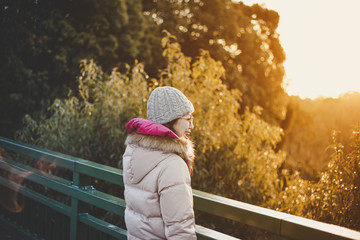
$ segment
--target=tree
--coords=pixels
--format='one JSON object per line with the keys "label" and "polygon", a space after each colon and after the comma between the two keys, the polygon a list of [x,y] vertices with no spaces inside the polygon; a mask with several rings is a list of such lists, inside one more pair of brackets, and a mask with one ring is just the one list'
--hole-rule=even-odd
{"label": "tree", "polygon": [[279,36],[276,32],[279,20],[279,16],[277,12],[263,8],[259,5],[247,6],[241,2],[236,3],[230,0],[200,1],[196,0],[184,1],[157,1],[143,1],[144,10],[149,13],[158,24],[160,28],[167,30],[176,36],[185,54],[193,58],[198,55],[199,49],[207,50],[214,59],[223,63],[226,73],[225,83],[232,89],[238,89],[242,94],[243,103],[240,112],[244,113],[247,106],[250,110],[255,106],[261,106],[263,110],[263,116],[269,123],[278,124],[285,118],[287,102],[287,96],[282,86],[284,71],[283,63],[285,59],[285,55],[279,41]]}
{"label": "tree", "polygon": [[195,59],[201,49],[207,50],[215,60],[221,61],[226,70],[227,76],[224,80],[232,89],[239,89],[242,94],[243,103],[238,111],[244,114],[246,107],[250,109],[258,105],[263,108],[263,116],[267,121],[277,124],[285,117],[287,101],[286,95],[281,87],[283,72],[283,63],[285,56],[276,32],[279,17],[277,13],[263,8],[258,5],[248,6],[228,0],[207,2],[197,1],[132,1],[128,0],[78,1],[9,1],[3,0],[1,10],[1,29],[0,66],[1,75],[0,80],[1,87],[0,94],[4,97],[0,109],[3,114],[0,134],[11,137],[11,132],[18,127],[22,116],[26,113],[31,113],[35,117],[34,113],[41,110],[45,111],[50,102],[57,97],[63,98],[69,89],[76,90],[76,84],[74,79],[78,71],[78,64],[81,59],[93,59],[100,64],[105,72],[109,73],[114,66],[124,70],[125,63],[132,64],[136,58],[144,64],[146,72],[152,77],[156,77],[159,70],[166,66],[165,61],[161,55],[160,40],[160,29],[166,29],[175,34],[182,47],[185,54]]}
{"label": "tree", "polygon": [[[157,54],[143,49],[152,49],[153,42],[160,42],[160,35],[152,29],[157,27],[149,17],[143,14],[142,5],[139,0],[72,1],[43,1],[19,0],[9,1],[3,0],[1,5],[0,12],[1,19],[0,24],[1,33],[0,46],[0,92],[2,99],[0,104],[1,118],[0,134],[10,137],[12,132],[18,127],[21,119],[25,113],[32,113],[43,110],[57,97],[65,97],[69,89],[76,89],[75,77],[78,73],[80,60],[93,58],[100,63],[106,72],[110,72],[113,67],[124,67],[126,63],[133,64],[136,58],[148,64],[160,61],[156,59]],[[146,35],[149,31],[153,32],[151,37]]]}

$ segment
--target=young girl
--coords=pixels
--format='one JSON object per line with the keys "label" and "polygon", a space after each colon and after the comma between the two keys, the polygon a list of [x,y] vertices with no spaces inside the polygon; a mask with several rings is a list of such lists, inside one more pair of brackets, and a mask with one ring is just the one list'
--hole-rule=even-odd
{"label": "young girl", "polygon": [[126,203],[125,218],[128,239],[196,239],[191,182],[191,178],[194,156],[193,145],[186,135],[190,134],[193,127],[193,117],[194,107],[181,91],[172,87],[158,87],[150,95],[147,105],[147,112],[148,120],[136,118],[127,123],[126,127],[129,134],[126,140],[126,150],[123,157],[123,169],[125,188],[125,199]]}

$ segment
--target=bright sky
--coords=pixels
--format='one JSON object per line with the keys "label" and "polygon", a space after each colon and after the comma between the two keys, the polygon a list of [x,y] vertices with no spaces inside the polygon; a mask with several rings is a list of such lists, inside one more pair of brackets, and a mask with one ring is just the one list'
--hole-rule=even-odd
{"label": "bright sky", "polygon": [[280,15],[280,21],[278,29],[281,43],[286,53],[287,59],[284,64],[286,71],[286,77],[285,82],[289,85],[285,88],[290,95],[298,95],[303,98],[315,98],[321,95],[327,97],[336,97],[340,94],[350,91],[360,91],[360,0],[242,0],[245,4],[250,5],[257,3],[264,3],[267,8],[277,11]]}

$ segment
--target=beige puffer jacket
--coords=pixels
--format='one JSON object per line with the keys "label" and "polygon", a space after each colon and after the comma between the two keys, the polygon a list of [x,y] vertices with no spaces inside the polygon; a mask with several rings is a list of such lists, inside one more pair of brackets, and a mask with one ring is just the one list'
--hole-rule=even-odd
{"label": "beige puffer jacket", "polygon": [[125,199],[126,203],[125,218],[128,239],[196,239],[191,180],[188,167],[183,158],[193,155],[193,148],[190,140],[183,138],[173,138],[138,134],[134,132],[127,137],[126,144],[126,150],[123,157],[123,167],[125,190]]}

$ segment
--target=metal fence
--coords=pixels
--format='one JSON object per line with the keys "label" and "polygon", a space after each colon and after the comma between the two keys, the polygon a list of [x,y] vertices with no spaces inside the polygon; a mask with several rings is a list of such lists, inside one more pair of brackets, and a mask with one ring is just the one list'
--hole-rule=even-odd
{"label": "metal fence", "polygon": [[[121,197],[100,191],[91,186],[91,181],[103,181],[123,188],[123,181],[122,170],[79,158],[74,157],[0,137],[0,147],[12,154],[1,154],[0,159],[0,167],[2,173],[0,177],[0,185],[3,206],[14,205],[12,210],[2,206],[0,213],[0,220],[8,222],[35,239],[57,240],[94,239],[126,239],[126,230],[124,224],[116,225],[105,220],[100,216],[96,216],[91,209],[95,208],[116,216],[120,219],[124,218],[125,202]],[[272,233],[278,239],[360,239],[360,233],[349,229],[287,214],[222,197],[193,189],[194,209],[198,211],[228,219]],[[34,167],[34,163],[40,160],[46,164],[53,164],[67,171],[71,174],[70,178],[61,177],[47,173]],[[212,229],[197,225],[196,230],[198,239],[237,239]],[[63,201],[50,196],[57,195],[63,196]],[[32,184],[25,184],[18,179],[25,179]],[[24,206],[19,206],[19,195]],[[26,158],[28,161],[19,161],[19,158]],[[54,194],[49,194],[52,190]],[[16,211],[17,206],[20,210]]]}

